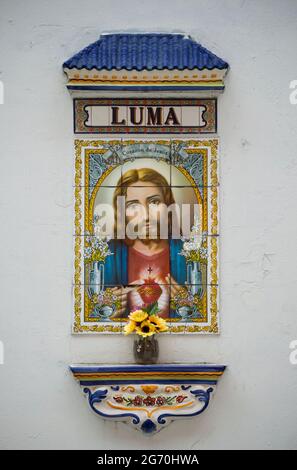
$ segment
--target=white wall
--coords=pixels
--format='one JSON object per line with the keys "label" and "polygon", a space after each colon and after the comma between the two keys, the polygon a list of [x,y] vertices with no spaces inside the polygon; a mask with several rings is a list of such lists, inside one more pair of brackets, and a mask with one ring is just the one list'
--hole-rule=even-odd
{"label": "white wall", "polygon": [[[0,0],[0,78],[5,84],[5,102],[0,107],[1,163],[1,314],[0,337],[5,347],[5,364],[0,366],[0,448],[156,449],[269,448],[297,448],[297,366],[289,363],[289,342],[297,337],[297,266],[296,234],[297,160],[296,151],[297,107],[289,104],[289,82],[297,77],[297,1],[192,0],[182,1],[164,0],[88,1],[48,0]],[[201,361],[225,363],[229,366],[219,385],[211,407],[198,418],[173,424],[159,434],[148,438],[122,424],[106,423],[90,412],[79,389],[66,367],[72,362],[132,362],[132,337],[71,336],[72,278],[73,157],[72,104],[60,66],[64,60],[97,38],[103,30],[148,30],[185,31],[231,64],[226,91],[219,101],[219,130],[221,138],[221,265],[220,269],[222,334],[214,337],[164,337],[160,339],[161,361]]]}

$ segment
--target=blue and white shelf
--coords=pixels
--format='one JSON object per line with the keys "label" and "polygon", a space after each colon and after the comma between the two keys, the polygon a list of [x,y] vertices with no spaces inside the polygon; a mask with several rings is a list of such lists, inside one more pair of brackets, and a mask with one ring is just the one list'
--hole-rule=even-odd
{"label": "blue and white shelf", "polygon": [[152,434],[159,431],[175,420],[194,417],[202,413],[208,407],[219,379],[227,366],[212,364],[187,364],[123,365],[73,365],[69,367],[79,383],[91,409],[101,418],[124,422],[145,433]]}

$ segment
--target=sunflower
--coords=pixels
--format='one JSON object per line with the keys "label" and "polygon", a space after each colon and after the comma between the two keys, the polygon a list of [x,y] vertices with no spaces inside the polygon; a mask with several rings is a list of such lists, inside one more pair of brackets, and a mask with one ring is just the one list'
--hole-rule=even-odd
{"label": "sunflower", "polygon": [[131,320],[125,325],[124,330],[124,334],[127,335],[135,331],[136,325],[137,324],[133,321]]}
{"label": "sunflower", "polygon": [[168,331],[168,327],[165,320],[157,315],[153,315],[149,316],[149,322],[151,322],[151,324],[155,326],[155,329],[157,333],[161,332],[165,332]]}
{"label": "sunflower", "polygon": [[146,320],[142,322],[141,325],[136,327],[136,333],[140,335],[145,338],[146,337],[154,335],[156,333],[156,329],[154,324],[147,320]]}
{"label": "sunflower", "polygon": [[142,310],[136,310],[132,312],[131,312],[129,316],[129,319],[135,322],[139,323],[144,321],[148,317],[148,313]]}

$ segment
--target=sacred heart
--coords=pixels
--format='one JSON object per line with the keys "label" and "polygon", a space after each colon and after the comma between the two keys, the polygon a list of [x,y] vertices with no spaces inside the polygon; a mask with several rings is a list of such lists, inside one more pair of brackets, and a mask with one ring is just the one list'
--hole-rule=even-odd
{"label": "sacred heart", "polygon": [[162,292],[162,290],[160,286],[154,279],[149,277],[149,278],[144,279],[144,284],[141,285],[137,290],[141,297],[141,298],[145,304],[151,304],[157,301],[159,298]]}

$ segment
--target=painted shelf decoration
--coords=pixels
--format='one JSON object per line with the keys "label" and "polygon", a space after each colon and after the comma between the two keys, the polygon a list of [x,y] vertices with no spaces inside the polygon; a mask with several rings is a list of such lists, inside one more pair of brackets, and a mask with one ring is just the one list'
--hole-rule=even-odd
{"label": "painted shelf decoration", "polygon": [[69,366],[76,380],[77,379],[91,409],[100,417],[107,420],[123,422],[146,434],[153,434],[161,430],[175,420],[195,417],[205,411],[209,405],[219,379],[224,372],[226,366],[213,364],[203,364],[181,364],[137,365],[75,365]]}

